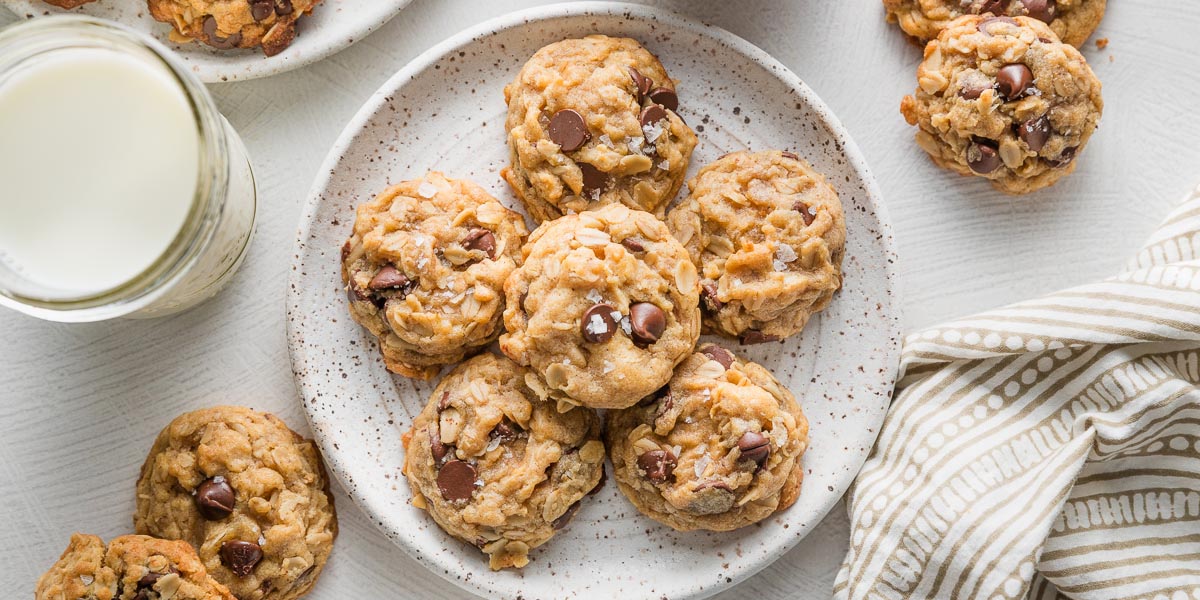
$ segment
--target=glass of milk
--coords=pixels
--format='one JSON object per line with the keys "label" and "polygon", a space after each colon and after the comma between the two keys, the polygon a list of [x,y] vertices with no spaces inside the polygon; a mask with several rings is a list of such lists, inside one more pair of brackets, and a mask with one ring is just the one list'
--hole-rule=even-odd
{"label": "glass of milk", "polygon": [[221,115],[207,91],[175,55],[154,40],[114,23],[81,16],[46,17],[0,29],[0,304],[43,319],[68,322],[95,321],[125,316],[152,317],[182,311],[214,295],[232,277],[245,255],[255,226],[256,192],[251,167],[239,137]]}

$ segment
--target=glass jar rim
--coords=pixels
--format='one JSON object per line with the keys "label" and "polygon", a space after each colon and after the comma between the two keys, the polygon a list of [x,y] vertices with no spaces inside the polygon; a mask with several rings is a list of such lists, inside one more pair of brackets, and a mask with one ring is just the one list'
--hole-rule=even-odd
{"label": "glass jar rim", "polygon": [[65,322],[97,321],[128,315],[155,302],[184,277],[213,236],[223,207],[228,167],[227,141],[222,118],[206,88],[187,69],[180,58],[155,39],[121,24],[84,15],[56,15],[11,25],[0,30],[0,48],[10,54],[0,61],[0,77],[28,61],[56,51],[88,48],[133,53],[162,67],[179,86],[188,102],[198,134],[199,151],[198,178],[188,213],[171,243],[145,270],[118,286],[95,293],[66,298],[53,298],[22,293],[0,284],[0,304],[42,319]]}

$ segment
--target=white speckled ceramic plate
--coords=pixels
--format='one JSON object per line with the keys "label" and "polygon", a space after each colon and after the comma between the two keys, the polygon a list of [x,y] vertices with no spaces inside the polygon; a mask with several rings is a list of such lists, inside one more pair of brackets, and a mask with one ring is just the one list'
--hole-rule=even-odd
{"label": "white speckled ceramic plate", "polygon": [[150,16],[145,0],[99,0],[70,11],[64,10],[39,0],[0,0],[0,6],[28,19],[62,13],[79,13],[116,21],[152,36],[179,54],[183,60],[203,82],[217,82],[245,80],[273,75],[309,64],[338,52],[382,26],[412,0],[324,0],[309,15],[297,21],[297,37],[289,47],[274,57],[265,57],[260,49],[218,50],[201,43],[177,44],[167,38],[172,26],[156,21]]}
{"label": "white speckled ceramic plate", "polygon": [[[584,2],[544,7],[508,15],[463,32],[423,54],[385,83],[348,125],[323,165],[302,218],[287,300],[289,340],[294,371],[310,421],[332,471],[359,504],[392,540],[436,574],[487,597],[562,598],[695,598],[712,594],[758,571],[799,542],[839,500],[866,458],[884,414],[894,381],[900,331],[892,234],[877,189],[859,152],[835,117],[795,74],[757,48],[727,32],[657,10],[627,4]],[[520,571],[491,572],[482,553],[445,535],[425,513],[410,506],[400,439],[434,387],[387,373],[372,339],[349,318],[339,276],[339,249],[352,228],[355,206],[394,182],[421,176],[429,168],[478,182],[511,207],[517,203],[498,174],[507,159],[502,88],[543,44],[592,33],[635,37],[656,53],[679,84],[680,112],[701,138],[690,171],[730,150],[779,148],[798,152],[828,176],[845,205],[848,233],[844,287],[829,309],[812,321],[802,335],[783,344],[737,347],[737,351],[767,366],[795,393],[811,423],[811,450],[804,456],[805,481],[797,504],[760,524],[729,533],[677,533],[642,516],[610,485],[586,501],[571,526],[532,553],[532,563]]]}

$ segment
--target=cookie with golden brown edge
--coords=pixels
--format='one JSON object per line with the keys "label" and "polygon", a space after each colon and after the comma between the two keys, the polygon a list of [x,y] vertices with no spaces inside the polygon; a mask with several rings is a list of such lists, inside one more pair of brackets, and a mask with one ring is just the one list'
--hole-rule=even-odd
{"label": "cookie with golden brown edge", "polygon": [[210,574],[241,600],[291,600],[306,594],[315,583],[332,550],[337,531],[336,515],[327,477],[316,445],[292,431],[275,416],[240,407],[222,406],[186,413],[176,418],[159,434],[142,468],[137,487],[135,526],[139,533],[189,542]]}
{"label": "cookie with golden brown edge", "polygon": [[1062,42],[1043,22],[1027,17],[992,17],[966,16],[956,20],[925,48],[925,58],[917,70],[917,91],[902,100],[901,111],[908,123],[920,127],[915,140],[938,166],[963,174],[987,178],[996,189],[1012,194],[1024,194],[1048,187],[1074,171],[1077,159],[1098,125],[1103,109],[1100,83],[1078,50]]}
{"label": "cookie with golden brown edge", "polygon": [[545,543],[570,522],[585,495],[591,492],[603,478],[604,449],[600,437],[600,422],[594,411],[576,406],[561,413],[554,403],[540,398],[525,385],[527,370],[507,358],[485,352],[456,367],[441,382],[405,437],[405,472],[414,495],[413,505],[429,512],[443,531],[480,548],[489,557],[492,570],[526,566],[530,550]]}
{"label": "cookie with golden brown edge", "polygon": [[760,365],[739,358],[721,346],[704,344],[678,367],[668,386],[633,407],[606,413],[605,440],[619,489],[645,515],[678,530],[727,531],[758,522],[796,502],[802,481],[801,457],[808,448],[808,423],[791,393]]}

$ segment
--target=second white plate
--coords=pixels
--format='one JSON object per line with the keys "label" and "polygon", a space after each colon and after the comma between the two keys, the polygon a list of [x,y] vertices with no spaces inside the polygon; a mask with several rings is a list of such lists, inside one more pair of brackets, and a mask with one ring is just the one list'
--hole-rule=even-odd
{"label": "second white plate", "polygon": [[68,12],[39,0],[0,0],[1,6],[26,19],[65,13],[85,14],[118,22],[150,35],[177,52],[199,79],[206,82],[220,82],[252,79],[272,75],[300,67],[324,58],[347,47],[382,26],[412,0],[324,0],[309,15],[297,21],[297,37],[289,47],[276,56],[266,57],[260,49],[232,50],[218,50],[198,42],[179,44],[170,41],[168,36],[172,26],[157,21],[150,16],[145,0],[98,0]]}
{"label": "second white plate", "polygon": [[[795,74],[757,48],[730,33],[651,8],[607,2],[580,2],[539,8],[504,16],[462,33],[423,54],[385,83],[347,126],[322,167],[302,218],[287,300],[289,347],[308,418],[333,473],[385,534],[432,571],[461,586],[492,598],[703,597],[736,583],[774,561],[816,527],[848,487],[869,452],[889,402],[898,357],[899,327],[894,247],[890,227],[874,183],[859,152],[835,117]],[[355,206],[397,181],[418,177],[432,169],[479,183],[509,206],[519,206],[498,174],[508,159],[505,141],[503,88],[535,50],[551,42],[594,33],[634,37],[656,53],[679,84],[680,112],[702,140],[692,160],[691,172],[729,150],[779,148],[801,154],[827,175],[845,205],[848,234],[844,286],[831,307],[788,343],[733,348],[770,369],[795,393],[811,423],[811,448],[804,458],[805,480],[797,505],[759,524],[729,533],[678,533],[641,516],[612,484],[586,502],[570,526],[532,554],[533,563],[519,571],[491,572],[478,549],[450,538],[424,512],[410,506],[400,439],[434,387],[387,373],[372,338],[349,318],[339,277],[339,249],[352,228]]]}

